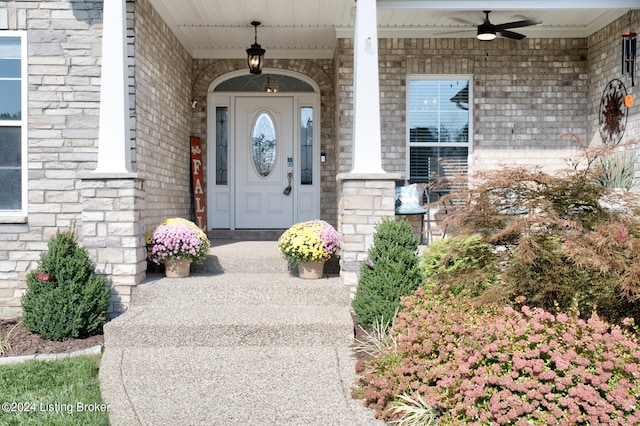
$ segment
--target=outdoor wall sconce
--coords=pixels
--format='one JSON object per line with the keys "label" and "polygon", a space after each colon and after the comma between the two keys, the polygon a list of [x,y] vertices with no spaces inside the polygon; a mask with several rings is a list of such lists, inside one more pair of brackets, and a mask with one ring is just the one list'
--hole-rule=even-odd
{"label": "outdoor wall sconce", "polygon": [[264,53],[265,55],[265,50],[261,48],[260,44],[257,43],[257,27],[262,23],[258,21],[252,21],[250,25],[253,25],[255,29],[255,39],[254,44],[252,44],[250,48],[246,49],[248,60],[247,58],[250,73],[255,74],[262,74],[263,58]]}
{"label": "outdoor wall sconce", "polygon": [[622,35],[623,40],[622,43],[622,75],[628,74],[631,80],[632,86],[635,86],[636,72],[635,61],[636,63],[636,39],[637,33],[633,32],[624,32]]}

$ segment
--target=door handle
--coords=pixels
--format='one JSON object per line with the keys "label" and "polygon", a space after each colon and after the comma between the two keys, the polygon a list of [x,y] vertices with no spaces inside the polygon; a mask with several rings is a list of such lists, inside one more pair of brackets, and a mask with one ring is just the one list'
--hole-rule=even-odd
{"label": "door handle", "polygon": [[283,194],[287,196],[290,195],[292,189],[291,182],[292,184],[293,171],[289,170],[288,172],[287,170],[288,186],[284,189]]}

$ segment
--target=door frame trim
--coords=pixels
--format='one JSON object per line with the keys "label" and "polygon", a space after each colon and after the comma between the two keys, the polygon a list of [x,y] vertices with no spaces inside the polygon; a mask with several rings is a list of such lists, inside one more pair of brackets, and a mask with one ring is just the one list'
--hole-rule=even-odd
{"label": "door frame trim", "polygon": [[[207,182],[206,187],[208,211],[208,224],[211,229],[225,229],[236,230],[236,215],[235,182],[236,168],[235,137],[235,97],[249,97],[264,98],[284,96],[293,98],[293,114],[294,156],[295,160],[294,169],[295,183],[300,181],[300,132],[299,125],[300,121],[301,107],[313,107],[313,121],[318,124],[313,127],[313,176],[312,195],[313,211],[305,216],[300,214],[300,184],[294,186],[295,207],[293,217],[293,223],[303,220],[317,219],[320,215],[321,175],[320,171],[321,165],[320,159],[321,151],[321,99],[318,85],[308,77],[288,70],[272,69],[265,69],[265,73],[278,74],[291,76],[310,84],[314,88],[314,92],[285,92],[281,93],[247,92],[214,92],[215,87],[222,82],[240,75],[247,75],[245,70],[228,73],[214,80],[209,87],[207,99],[207,150],[206,154],[207,170]],[[215,181],[216,148],[215,150],[216,107],[228,107],[228,114],[227,185],[208,185]]]}

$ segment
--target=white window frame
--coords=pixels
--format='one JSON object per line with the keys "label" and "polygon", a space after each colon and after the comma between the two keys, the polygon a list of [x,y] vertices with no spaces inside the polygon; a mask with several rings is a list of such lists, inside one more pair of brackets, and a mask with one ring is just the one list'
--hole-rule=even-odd
{"label": "white window frame", "polygon": [[[406,170],[406,179],[410,180],[411,176],[410,171],[411,147],[467,147],[467,175],[469,175],[473,150],[473,87],[473,75],[467,74],[412,74],[407,76],[406,85]],[[469,103],[468,116],[468,142],[430,142],[410,143],[410,113],[410,98],[411,100],[410,85],[410,81],[442,81],[445,80],[468,80]]]}
{"label": "white window frame", "polygon": [[25,223],[27,218],[28,194],[28,159],[27,140],[28,129],[27,88],[28,84],[27,77],[27,31],[3,30],[0,33],[0,37],[4,38],[7,37],[20,38],[21,48],[21,116],[20,120],[0,120],[0,126],[5,127],[21,127],[21,205],[20,209],[14,210],[0,210],[0,223]]}

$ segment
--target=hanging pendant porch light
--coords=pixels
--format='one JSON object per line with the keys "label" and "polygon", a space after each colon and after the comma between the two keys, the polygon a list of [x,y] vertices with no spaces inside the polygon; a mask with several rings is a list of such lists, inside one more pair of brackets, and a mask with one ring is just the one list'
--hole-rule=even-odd
{"label": "hanging pendant porch light", "polygon": [[263,55],[267,52],[263,49],[257,41],[257,28],[261,23],[258,21],[252,21],[250,25],[253,25],[255,29],[255,39],[254,44],[252,44],[250,48],[246,49],[247,55],[247,59],[250,73],[255,74],[262,74],[263,59]]}
{"label": "hanging pendant porch light", "polygon": [[267,75],[267,81],[263,86],[263,90],[267,93],[277,93],[278,91],[278,83],[276,82],[272,82],[270,76],[271,75]]}

